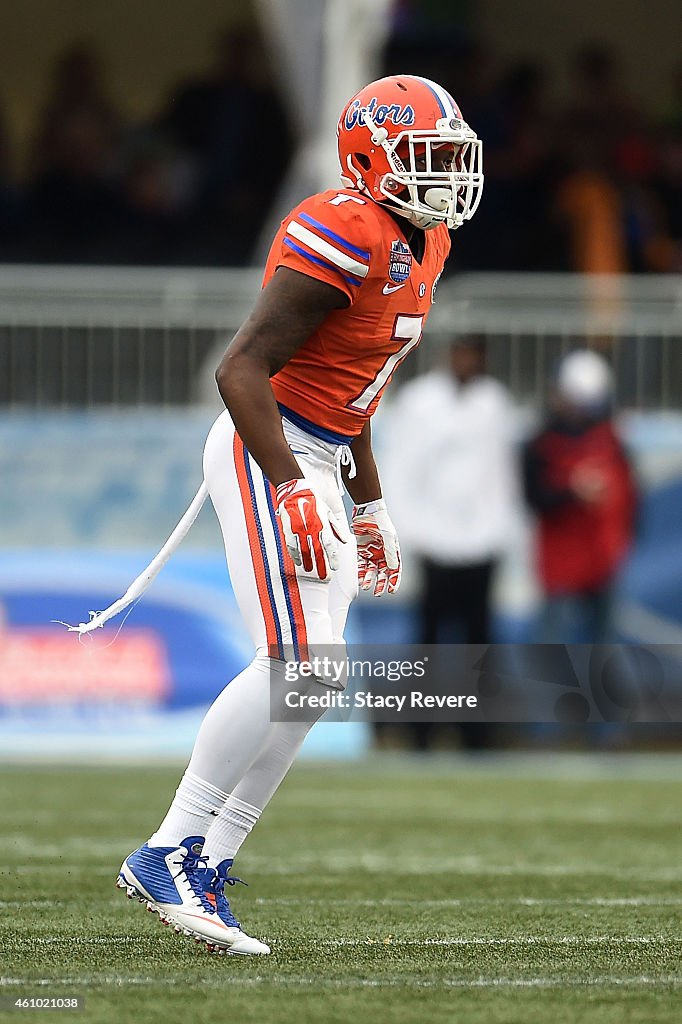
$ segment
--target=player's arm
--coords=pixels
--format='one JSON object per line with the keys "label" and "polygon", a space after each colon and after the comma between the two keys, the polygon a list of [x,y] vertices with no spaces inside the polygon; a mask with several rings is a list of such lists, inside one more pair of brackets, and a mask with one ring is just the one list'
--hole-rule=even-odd
{"label": "player's arm", "polygon": [[306,480],[284,437],[280,413],[269,380],[286,364],[332,310],[348,305],[348,296],[332,285],[285,267],[280,267],[262,291],[253,311],[227,349],[216,372],[218,389],[240,437],[268,480],[277,487],[276,509],[281,520],[286,546],[293,561],[305,573],[327,582],[338,563],[336,540],[342,539],[335,529],[331,513],[311,482]]}
{"label": "player's arm", "polygon": [[348,297],[340,290],[327,283],[285,267],[280,267],[261,293],[252,312],[229,345],[216,372],[216,380],[220,394],[245,445],[266,476],[275,486],[303,475],[284,437],[279,410],[269,381],[292,357],[331,311],[348,305]]}
{"label": "player's arm", "polygon": [[348,475],[348,468],[343,466],[343,476],[344,484],[355,505],[359,505],[382,498],[382,492],[378,472],[371,445],[371,420],[368,419],[360,434],[352,441],[352,451],[356,473],[351,479]]}
{"label": "player's arm", "polygon": [[388,515],[383,497],[378,473],[371,446],[371,421],[368,419],[360,435],[353,441],[352,450],[356,473],[351,479],[344,467],[344,484],[354,502],[351,526],[357,540],[358,554],[358,582],[361,590],[373,590],[375,596],[379,596],[385,592],[392,593],[399,587],[401,576],[401,559],[397,533]]}

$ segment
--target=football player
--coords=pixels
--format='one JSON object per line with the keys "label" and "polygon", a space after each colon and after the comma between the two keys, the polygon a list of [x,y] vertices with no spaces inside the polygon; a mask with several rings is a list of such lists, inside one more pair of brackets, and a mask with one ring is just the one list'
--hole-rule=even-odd
{"label": "football player", "polygon": [[[215,377],[226,408],[211,429],[204,452],[204,476],[222,529],[232,586],[256,650],[254,661],[221,692],[202,723],[190,761],[167,814],[152,838],[124,860],[117,883],[176,928],[222,953],[268,954],[269,946],[243,932],[225,897],[225,887],[238,881],[230,872],[235,856],[290,767],[312,723],[278,720],[278,701],[283,701],[285,656],[305,660],[310,646],[342,643],[347,610],[359,587],[378,595],[398,589],[401,571],[399,541],[385,505],[371,444],[371,418],[397,366],[419,343],[450,246],[448,229],[458,228],[475,213],[483,187],[481,143],[446,90],[425,78],[399,74],[369,84],[348,103],[337,125],[343,187],[308,197],[284,219],[271,247],[259,301],[226,350]],[[342,504],[341,477],[355,505],[349,525]],[[322,693],[332,681],[321,678],[314,683]]]}

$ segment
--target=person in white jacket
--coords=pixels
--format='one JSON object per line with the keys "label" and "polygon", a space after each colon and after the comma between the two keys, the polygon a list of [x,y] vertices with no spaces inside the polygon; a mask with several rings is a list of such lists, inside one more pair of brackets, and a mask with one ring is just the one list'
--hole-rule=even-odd
{"label": "person in white jacket", "polygon": [[[479,335],[455,337],[444,364],[401,387],[384,421],[385,449],[383,477],[403,551],[417,556],[423,580],[418,605],[418,641],[425,644],[456,642],[480,644],[491,643],[490,600],[494,572],[502,554],[509,546],[511,525],[518,519],[519,489],[516,447],[518,417],[506,387],[485,372],[485,342]],[[472,725],[463,732],[463,742],[472,746],[482,745],[485,729]],[[416,746],[426,747],[431,730],[419,725],[413,733]]]}

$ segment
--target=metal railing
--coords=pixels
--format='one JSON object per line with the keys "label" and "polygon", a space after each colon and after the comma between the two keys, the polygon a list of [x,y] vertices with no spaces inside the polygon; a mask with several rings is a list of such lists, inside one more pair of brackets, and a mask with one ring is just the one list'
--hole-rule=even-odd
{"label": "metal railing", "polygon": [[[213,372],[226,343],[247,316],[260,287],[261,271],[249,270],[146,269],[6,266],[0,268],[0,406],[25,408],[122,407],[158,404],[172,406],[211,401],[214,395]],[[539,397],[559,356],[572,347],[591,343],[607,353],[614,364],[617,404],[644,409],[682,408],[682,279],[672,276],[589,278],[572,275],[480,275],[462,275],[441,283],[424,342],[400,372],[403,377],[428,368],[440,356],[450,337],[457,333],[478,332],[487,338],[489,370],[508,384],[519,400]]]}
{"label": "metal railing", "polygon": [[[505,382],[519,400],[541,397],[560,357],[572,348],[589,345],[604,353],[613,364],[617,405],[645,409],[666,409],[682,407],[682,279],[672,276],[589,277],[565,274],[530,274],[524,275],[478,274],[466,275],[447,283],[439,296],[428,325],[442,343],[455,333],[481,333],[487,340],[489,370]],[[433,358],[433,354],[422,353],[422,370]]]}
{"label": "metal railing", "polygon": [[199,270],[0,266],[0,405],[35,407],[143,406],[148,404],[181,405],[203,401],[209,392],[206,385],[218,360],[216,355],[210,374],[206,369],[210,356],[223,347],[248,314],[260,286],[260,274],[251,270]]}

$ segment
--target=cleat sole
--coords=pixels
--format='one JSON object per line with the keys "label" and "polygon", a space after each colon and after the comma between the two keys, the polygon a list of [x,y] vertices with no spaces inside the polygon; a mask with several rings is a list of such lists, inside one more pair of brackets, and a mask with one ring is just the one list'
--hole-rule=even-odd
{"label": "cleat sole", "polygon": [[266,954],[256,953],[247,953],[242,950],[235,950],[228,946],[223,946],[206,940],[206,937],[194,931],[179,924],[166,914],[135,887],[127,883],[121,874],[115,880],[115,886],[120,889],[125,889],[127,898],[138,901],[145,906],[147,912],[158,915],[160,922],[166,926],[171,927],[175,933],[193,938],[198,946],[204,945],[207,951],[216,955],[225,956],[261,956]]}

